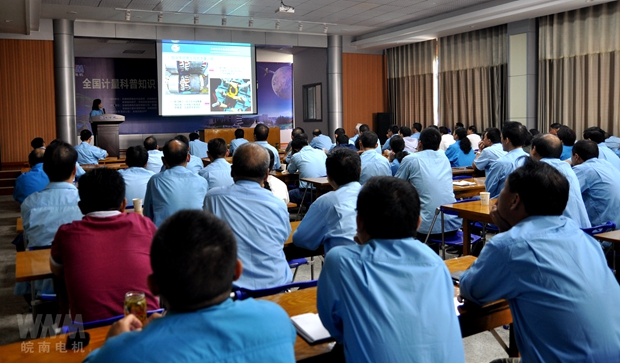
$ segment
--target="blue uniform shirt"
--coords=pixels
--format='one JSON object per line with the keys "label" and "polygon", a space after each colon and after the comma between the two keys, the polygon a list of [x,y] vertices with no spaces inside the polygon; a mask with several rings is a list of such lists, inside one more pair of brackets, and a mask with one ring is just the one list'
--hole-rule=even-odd
{"label": "blue uniform shirt", "polygon": [[579,181],[583,200],[592,226],[603,224],[610,220],[620,227],[620,188],[617,186],[620,179],[620,172],[616,169],[612,167],[610,163],[603,159],[592,158],[579,165],[574,166],[573,169]]}
{"label": "blue uniform shirt", "polygon": [[460,146],[461,140],[457,140],[456,142],[449,146],[445,152],[445,154],[449,161],[450,161],[451,167],[462,167],[471,166],[473,161],[475,157],[475,153],[472,147],[467,155],[461,150]]}
{"label": "blue uniform shirt", "polygon": [[162,159],[163,155],[163,152],[158,150],[149,150],[148,153],[148,162],[146,168],[146,169],[151,171],[154,173],[159,173],[163,167],[163,163]]}
{"label": "blue uniform shirt", "polygon": [[572,152],[573,146],[569,146],[563,145],[563,149],[562,153],[560,157],[561,160],[567,160],[572,158]]}
{"label": "blue uniform shirt", "polygon": [[203,160],[198,157],[194,155],[190,155],[190,159],[187,164],[186,168],[195,174],[197,174],[203,169],[204,165]]}
{"label": "blue uniform shirt", "polygon": [[362,169],[360,179],[360,184],[364,184],[369,178],[376,176],[392,176],[391,167],[388,159],[383,156],[379,153],[373,152],[375,150],[368,150],[363,152],[360,156],[361,160],[361,167]]}
{"label": "blue uniform shirt", "polygon": [[620,138],[615,136],[610,136],[609,138],[605,140],[605,143],[607,147],[611,149],[614,153],[620,157]]}
{"label": "blue uniform shirt", "polygon": [[508,299],[514,324],[516,342],[524,362],[618,362],[620,342],[620,309],[616,306],[620,300],[620,288],[606,262],[599,243],[581,231],[575,222],[563,216],[532,216],[521,221],[508,231],[494,236],[485,246],[477,260],[461,277],[460,292],[464,298],[480,304],[502,299]]}
{"label": "blue uniform shirt", "polygon": [[42,191],[49,183],[49,179],[47,175],[43,170],[43,163],[38,163],[31,168],[28,172],[22,174],[16,179],[13,196],[14,199],[21,204],[29,196],[35,192]]}
{"label": "blue uniform shirt", "polygon": [[158,228],[167,217],[182,209],[191,209],[198,210],[203,209],[204,198],[207,192],[208,186],[206,180],[182,166],[175,166],[151,177],[148,183],[144,200],[144,215],[151,219]]}
{"label": "blue uniform shirt", "polygon": [[395,176],[400,166],[400,163],[397,158],[394,158],[390,165],[392,174],[392,176]]}
{"label": "blue uniform shirt", "polygon": [[393,136],[389,138],[388,138],[384,144],[381,148],[381,150],[382,152],[386,150],[391,150],[390,141]]}
{"label": "blue uniform shirt", "polygon": [[98,164],[98,160],[104,159],[108,155],[106,151],[97,147],[91,145],[86,142],[82,142],[82,143],[76,146],[75,148],[78,154],[78,163],[82,165],[83,164]]}
{"label": "blue uniform shirt", "polygon": [[314,136],[310,142],[310,146],[313,148],[321,150],[324,149],[328,150],[331,148],[332,144],[332,140],[328,136],[321,134],[322,135]]}
{"label": "blue uniform shirt", "polygon": [[195,156],[199,158],[207,158],[208,144],[198,139],[195,140],[189,142],[190,151],[190,154]]}
{"label": "blue uniform shirt", "polygon": [[599,159],[605,160],[607,161],[619,171],[620,171],[620,159],[610,148],[606,146],[604,142],[598,144],[599,150]]}
{"label": "blue uniform shirt", "polygon": [[506,154],[501,143],[496,143],[492,145],[483,149],[479,157],[474,160],[473,162],[478,170],[483,170],[488,171],[495,161]]}
{"label": "blue uniform shirt", "polygon": [[230,186],[234,183],[233,179],[231,175],[231,164],[223,158],[218,158],[200,171],[199,174],[202,177],[207,181],[208,185],[208,191],[216,187]]}
{"label": "blue uniform shirt", "polygon": [[390,240],[374,239],[363,245],[341,246],[333,248],[325,257],[325,263],[318,282],[317,309],[322,322],[337,342],[343,343],[346,361],[360,363],[369,362],[441,362],[464,363],[464,352],[460,329],[454,306],[454,289],[450,275],[442,259],[424,244],[412,238]]}
{"label": "blue uniform shirt", "polygon": [[235,234],[238,246],[238,258],[242,261],[244,268],[242,275],[234,284],[240,287],[252,289],[260,289],[282,285],[291,281],[292,274],[283,251],[283,246],[291,232],[288,210],[286,204],[280,199],[254,181],[240,180],[231,186],[213,189],[205,196],[205,209],[228,223]]}
{"label": "blue uniform shirt", "polygon": [[133,206],[133,199],[140,198],[144,200],[146,192],[147,184],[150,179],[156,173],[141,167],[131,167],[127,169],[120,169],[119,172],[124,180],[126,188],[125,198],[127,199],[127,206]]}
{"label": "blue uniform shirt", "polygon": [[274,165],[273,170],[281,170],[281,164],[278,150],[277,150],[271,145],[266,141],[255,141],[256,144],[260,145],[269,150],[271,150],[274,155]]}
{"label": "blue uniform shirt", "polygon": [[[456,200],[453,190],[452,177],[452,170],[448,161],[443,151],[424,150],[407,156],[403,159],[395,177],[408,181],[415,187],[420,197],[421,209],[420,214],[422,221],[418,231],[422,233],[429,233],[430,226],[434,216],[436,208],[444,204],[454,203]],[[444,219],[446,232],[458,230],[462,224],[462,220],[454,216],[445,214]],[[439,217],[430,232],[434,234],[441,233],[441,221]]]}
{"label": "blue uniform shirt", "polygon": [[549,158],[544,158],[540,160],[557,169],[560,173],[566,177],[569,182],[570,189],[569,190],[569,198],[565,209],[563,215],[574,220],[580,228],[589,228],[591,226],[581,193],[579,180],[569,164],[559,159]]}
{"label": "blue uniform shirt", "polygon": [[[326,167],[325,163],[326,159],[326,155],[322,150],[318,150],[308,146],[304,146],[300,151],[291,156],[290,164],[288,165],[287,169],[289,173],[293,174],[299,171],[299,178],[313,178],[326,176]],[[299,188],[306,188],[308,183],[300,181]]]}
{"label": "blue uniform shirt", "polygon": [[341,186],[336,190],[320,196],[311,206],[293,235],[293,243],[298,246],[310,250],[315,250],[323,243],[325,254],[332,248],[339,245],[350,245],[355,244],[353,237],[357,234],[356,214],[357,197],[362,186],[357,182],[351,182]]}
{"label": "blue uniform shirt", "polygon": [[232,140],[230,143],[230,154],[231,156],[234,155],[235,150],[241,145],[246,143],[249,142],[249,141],[243,138],[239,138]]}
{"label": "blue uniform shirt", "polygon": [[522,165],[525,160],[523,157],[529,157],[529,155],[519,147],[507,153],[503,156],[497,159],[489,169],[486,174],[485,187],[486,185],[486,191],[490,193],[490,198],[494,198],[498,197],[500,192],[503,188],[505,180],[514,170]]}
{"label": "blue uniform shirt", "polygon": [[421,133],[422,132],[418,132],[416,131],[411,137],[419,140]]}

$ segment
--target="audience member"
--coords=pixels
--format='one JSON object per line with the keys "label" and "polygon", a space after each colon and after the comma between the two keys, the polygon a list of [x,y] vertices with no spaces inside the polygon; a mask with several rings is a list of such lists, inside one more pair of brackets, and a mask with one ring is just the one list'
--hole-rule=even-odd
{"label": "audience member", "polygon": [[256,144],[260,145],[265,148],[270,150],[277,156],[274,162],[274,170],[281,170],[281,164],[278,151],[274,146],[270,145],[267,141],[269,133],[269,129],[266,125],[262,124],[258,124],[254,129],[254,139]]}
{"label": "audience member", "polygon": [[[363,145],[361,143],[361,136],[362,136],[364,132],[370,131],[370,127],[366,124],[364,124],[359,127],[359,135],[360,137],[355,141],[360,145],[357,145],[358,150],[362,150],[363,149]],[[379,139],[377,137],[377,146],[374,150],[378,153],[382,155],[381,146]]]}
{"label": "audience member", "polygon": [[480,305],[502,299],[508,299],[514,325],[516,342],[523,362],[609,362],[617,360],[620,343],[620,313],[616,302],[620,300],[620,287],[607,265],[600,246],[593,238],[582,232],[574,221],[561,215],[565,209],[569,194],[569,183],[556,169],[545,163],[529,160],[507,178],[497,203],[492,207],[491,216],[501,233],[491,238],[476,261],[460,278],[460,293],[464,298]]}
{"label": "audience member", "polygon": [[411,137],[412,133],[412,132],[410,128],[406,126],[402,126],[399,130],[399,134],[403,139],[405,143],[405,150],[412,154],[416,152],[417,152],[418,143],[419,139]]}
{"label": "audience member", "polygon": [[464,167],[472,165],[475,155],[469,136],[464,128],[457,128],[454,133],[454,137],[455,143],[449,146],[445,153],[446,156],[450,162],[451,167]]}
{"label": "audience member", "polygon": [[440,126],[439,129],[441,136],[440,150],[446,151],[450,145],[454,144],[456,142],[453,136],[448,128],[444,126]]}
{"label": "audience member", "polygon": [[293,140],[297,137],[303,135],[306,139],[308,142],[308,138],[304,131],[304,129],[300,127],[296,127],[292,130],[291,135],[291,142],[288,143],[285,151],[286,155],[285,158],[285,162],[286,164],[290,163],[290,161],[292,154],[292,140]]}
{"label": "audience member", "polygon": [[460,127],[464,127],[464,124],[461,122],[456,122],[455,127],[455,129]]}
{"label": "audience member", "polygon": [[35,149],[40,148],[45,149],[45,144],[44,139],[40,137],[37,137],[33,139],[30,144],[33,149]]}
{"label": "audience member", "polygon": [[[190,157],[187,163],[186,168],[195,174],[197,174],[203,169],[204,165],[201,158],[198,157],[190,153],[189,156]],[[186,144],[188,148],[190,151],[190,147],[188,138],[183,135],[177,135],[174,139],[182,142]]]}
{"label": "audience member", "polygon": [[85,129],[80,132],[80,138],[82,142],[77,146],[75,148],[78,153],[78,162],[80,165],[89,164],[98,164],[98,161],[107,158],[107,151],[92,145],[89,143],[92,137],[92,131]]}
{"label": "audience member", "polygon": [[[321,150],[315,149],[308,145],[306,134],[297,135],[291,142],[292,148],[291,152],[292,154],[290,162],[286,170],[292,174],[299,172],[299,178],[313,178],[322,177],[326,175],[325,163],[326,157],[325,153]],[[299,187],[289,191],[289,198],[291,202],[300,204],[306,193],[307,201],[313,199],[312,195],[315,188],[312,184],[300,180]],[[308,188],[311,192],[307,193]]]}
{"label": "audience member", "polygon": [[391,150],[390,142],[391,138],[395,135],[398,135],[398,132],[400,128],[398,125],[391,125],[388,129],[388,131],[386,135],[387,137],[386,141],[382,147],[382,152],[384,152],[387,150]]}
{"label": "audience member", "polygon": [[235,150],[241,145],[250,141],[244,138],[245,134],[244,130],[241,128],[237,128],[234,133],[235,137],[235,139],[230,142],[230,150],[229,152],[231,156],[234,155]]}
{"label": "audience member", "polygon": [[350,149],[356,151],[358,149],[354,146],[356,145],[351,144],[349,139],[347,135],[343,134],[336,137],[336,143],[334,147],[332,147],[332,151],[336,148],[343,148]]}
{"label": "audience member", "polygon": [[525,136],[525,140],[522,147],[523,151],[529,155],[531,151],[533,135],[530,133],[524,125],[521,126],[522,130],[522,131]]}
{"label": "audience member", "polygon": [[208,183],[208,191],[216,187],[229,186],[234,183],[231,175],[231,164],[225,159],[226,153],[226,143],[224,139],[220,138],[213,138],[208,143],[208,156],[211,161],[211,163],[201,170],[199,173]]}
{"label": "audience member", "polygon": [[597,144],[599,149],[599,153],[598,158],[602,159],[607,161],[619,171],[620,171],[620,159],[610,148],[606,146],[605,141],[605,131],[598,127],[590,127],[584,131],[583,136],[585,140],[589,140],[593,141]]}
{"label": "audience member", "polygon": [[497,158],[487,171],[485,183],[486,187],[486,191],[490,193],[490,198],[496,198],[503,188],[504,181],[517,167],[521,166],[528,155],[522,148],[527,138],[525,131],[527,131],[521,123],[514,121],[506,121],[502,129],[502,143],[503,149],[506,153],[504,156]]}
{"label": "audience member", "polygon": [[529,133],[533,136],[531,137],[535,137],[535,136],[540,134],[540,131],[538,129],[534,128],[530,129],[529,128]]}
{"label": "audience member", "polygon": [[200,140],[200,136],[198,132],[193,132],[189,134],[189,146],[190,154],[195,156],[201,159],[207,157],[207,153],[208,149],[207,143]]}
{"label": "audience member", "polygon": [[564,125],[562,125],[558,123],[552,123],[549,128],[549,133],[557,136],[557,133],[560,128],[560,127]]}
{"label": "audience member", "polygon": [[325,161],[328,181],[334,190],[319,197],[311,206],[293,235],[293,243],[298,246],[310,250],[315,250],[323,244],[325,253],[335,246],[355,244],[354,237],[356,233],[355,210],[357,199],[361,186],[359,182],[360,178],[361,162],[359,154],[353,150],[342,148],[337,148],[328,155]]}
{"label": "audience member", "polygon": [[128,147],[126,154],[126,164],[130,167],[126,169],[120,169],[119,172],[123,179],[125,184],[125,197],[127,201],[127,206],[133,207],[133,199],[139,198],[144,200],[148,182],[155,173],[147,169],[149,155],[146,149],[140,145]]}
{"label": "audience member", "polygon": [[417,123],[417,122],[413,124],[413,128],[414,132],[412,136],[412,138],[417,139],[419,140],[421,131],[422,131],[422,127],[421,123]]}
{"label": "audience member", "polygon": [[92,352],[86,359],[86,363],[111,362],[216,362],[295,362],[294,345],[296,334],[288,316],[279,306],[269,301],[249,299],[241,301],[232,301],[229,296],[233,280],[242,275],[242,267],[237,257],[235,237],[226,223],[210,214],[196,211],[182,211],[175,214],[160,227],[153,240],[150,257],[153,274],[148,277],[149,286],[154,295],[160,295],[168,312],[164,317],[149,319],[145,327],[134,315],[129,315],[114,324],[103,347]]}
{"label": "audience member", "polygon": [[244,265],[244,272],[235,283],[235,286],[252,289],[259,289],[277,286],[290,282],[292,274],[283,251],[283,246],[291,232],[287,205],[267,190],[263,189],[262,185],[268,176],[269,158],[267,150],[255,142],[239,146],[233,157],[232,174],[235,185],[210,190],[205,199],[205,210],[210,211],[227,222],[233,230],[238,244],[238,257]]}
{"label": "audience member", "polygon": [[361,168],[362,166],[361,176],[359,181],[362,185],[370,178],[374,176],[392,176],[390,163],[387,158],[375,152],[378,144],[378,137],[373,131],[366,131],[361,136],[359,140],[362,148],[361,161]]}
{"label": "audience member", "polygon": [[[323,324],[335,340],[344,345],[344,354],[347,362],[464,362],[464,350],[457,316],[454,312],[452,279],[443,261],[426,246],[415,239],[416,228],[419,224],[420,202],[416,189],[404,181],[391,177],[373,177],[363,186],[357,201],[357,240],[359,244],[333,248],[326,254],[324,266],[319,278],[317,296],[317,309]],[[439,132],[437,131],[437,149],[439,146]]]}
{"label": "audience member", "polygon": [[271,191],[273,195],[282,200],[288,205],[290,201],[288,187],[283,181],[272,175],[273,165],[274,165],[275,157],[271,150],[267,150],[270,159],[269,168],[269,174],[264,184],[264,188]]}
{"label": "audience member", "polygon": [[607,135],[608,137],[605,141],[606,146],[612,150],[619,158],[620,156],[620,137],[615,136],[611,135]]}
{"label": "audience member", "polygon": [[355,130],[352,137],[350,138],[350,142],[355,145],[360,135],[359,128],[364,124],[360,123],[357,123],[355,127]]}
{"label": "audience member", "polygon": [[471,145],[476,149],[479,144],[481,140],[480,134],[479,136],[477,132],[477,127],[474,125],[472,125],[467,128],[466,135],[467,133],[467,138],[471,141]]}
{"label": "audience member", "polygon": [[487,172],[497,159],[507,154],[503,149],[503,146],[501,140],[501,132],[498,128],[490,127],[484,133],[484,137],[478,145],[479,150],[472,164],[474,170],[483,170]]}
{"label": "audience member", "polygon": [[165,144],[163,150],[166,170],[153,176],[148,182],[144,201],[144,215],[151,219],[159,227],[167,217],[182,209],[202,209],[204,198],[208,189],[208,184],[206,180],[190,171],[186,166],[190,158],[188,151],[188,144],[173,138]]}
{"label": "audience member", "polygon": [[28,162],[30,166],[30,170],[29,171],[18,176],[16,180],[13,195],[14,200],[21,204],[27,197],[36,192],[42,191],[49,183],[49,179],[47,175],[43,170],[44,153],[46,149],[38,147],[40,148],[34,148],[30,153],[28,157]]}
{"label": "audience member", "polygon": [[331,147],[332,146],[332,142],[331,138],[323,134],[322,134],[321,130],[317,128],[312,131],[313,137],[310,143],[310,146],[315,149],[324,150],[328,151]]}
{"label": "audience member", "polygon": [[151,171],[155,173],[159,173],[162,169],[163,165],[163,151],[158,150],[158,146],[156,138],[152,136],[148,136],[143,142],[144,146],[148,153],[148,162],[146,166],[146,169]]}
{"label": "audience member", "polygon": [[560,126],[556,133],[556,135],[562,143],[562,153],[560,159],[564,161],[572,159],[572,149],[574,144],[576,140],[576,135],[573,130],[566,126]]}
{"label": "audience member", "polygon": [[[59,227],[52,243],[50,259],[50,268],[55,275],[62,277],[65,281],[70,311],[73,321],[78,315],[85,322],[104,319],[123,314],[122,298],[127,291],[148,291],[147,277],[151,272],[149,257],[151,241],[156,231],[155,225],[147,218],[135,213],[125,213],[125,182],[117,171],[105,168],[89,170],[81,179],[79,191],[80,200],[78,204],[85,218]],[[147,292],[146,296],[149,310],[153,310],[159,307],[158,302],[153,294]]]}
{"label": "audience member", "polygon": [[409,154],[405,149],[405,144],[403,138],[399,135],[394,135],[391,140],[392,150],[387,158],[390,162],[390,166],[393,177],[395,175],[399,168],[403,158]]}

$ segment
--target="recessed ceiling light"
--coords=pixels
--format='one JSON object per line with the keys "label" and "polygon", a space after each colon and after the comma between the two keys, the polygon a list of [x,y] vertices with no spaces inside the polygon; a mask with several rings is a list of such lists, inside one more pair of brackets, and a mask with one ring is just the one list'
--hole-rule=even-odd
{"label": "recessed ceiling light", "polygon": [[74,15],[78,13],[75,11],[70,11],[66,13],[69,14],[73,14]]}
{"label": "recessed ceiling light", "polygon": [[13,20],[8,19],[4,21],[7,23],[11,23],[12,21]]}

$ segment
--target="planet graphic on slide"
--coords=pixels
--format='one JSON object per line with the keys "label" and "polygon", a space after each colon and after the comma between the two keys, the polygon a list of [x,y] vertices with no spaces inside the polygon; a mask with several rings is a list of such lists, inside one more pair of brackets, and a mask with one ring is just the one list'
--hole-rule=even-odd
{"label": "planet graphic on slide", "polygon": [[283,66],[276,71],[273,75],[271,84],[274,92],[277,96],[283,99],[292,99],[292,70],[290,66]]}

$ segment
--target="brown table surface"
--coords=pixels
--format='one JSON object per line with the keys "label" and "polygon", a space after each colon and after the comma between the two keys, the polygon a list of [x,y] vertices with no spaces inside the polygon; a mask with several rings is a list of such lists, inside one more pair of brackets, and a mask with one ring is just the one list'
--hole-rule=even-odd
{"label": "brown table surface", "polygon": [[126,159],[125,157],[107,157],[99,161],[99,164],[108,164],[121,163],[125,163]]}
{"label": "brown table surface", "polygon": [[594,236],[597,240],[620,244],[620,230],[613,230],[615,231],[611,231],[594,235]]}
{"label": "brown table surface", "polygon": [[86,171],[98,168],[108,168],[116,170],[129,168],[128,167],[128,165],[123,163],[124,164],[118,163],[111,163],[106,164],[85,164],[79,165]]}
{"label": "brown table surface", "polygon": [[302,181],[313,184],[315,186],[316,190],[316,198],[324,193],[334,190],[333,189],[332,187],[329,183],[327,177],[320,177],[316,178],[300,178],[300,181]]}
{"label": "brown table surface", "polygon": [[23,221],[21,217],[18,217],[16,223],[16,232],[19,233],[23,233],[24,230],[23,225]]}
{"label": "brown table surface", "polygon": [[475,183],[475,185],[462,186],[458,186],[453,184],[453,190],[456,198],[459,199],[468,198],[476,196],[485,191],[485,183],[486,177],[476,177],[474,178],[463,179],[457,180],[452,181],[454,182],[460,182],[464,181],[471,182]]}
{"label": "brown table surface", "polygon": [[464,175],[472,175],[474,174],[474,170],[473,167],[454,167],[453,166],[452,171],[453,176]]}
{"label": "brown table surface", "polygon": [[489,205],[482,205],[480,201],[476,201],[452,204],[448,204],[441,206],[446,210],[456,212],[459,217],[463,219],[463,223],[462,227],[463,233],[463,255],[469,255],[471,245],[470,230],[470,222],[475,221],[490,223],[493,222],[490,215],[490,208],[496,202],[492,200]]}
{"label": "brown table surface", "polygon": [[[105,340],[109,328],[108,326],[88,330],[90,337],[90,344],[80,352],[74,352],[70,349],[63,354],[55,344],[66,341],[66,335],[32,340],[33,354],[24,349],[21,342],[0,346],[0,355],[2,362],[20,362],[26,359],[31,362],[80,362],[93,350],[101,346]],[[463,337],[475,334],[503,325],[513,323],[507,301],[499,301],[482,307],[476,306],[467,307],[467,305],[459,307],[460,313],[459,320]],[[303,290],[270,296],[261,299],[269,300],[279,304],[291,316],[307,313],[316,313],[316,287]],[[332,350],[335,343],[331,342],[314,345],[310,345],[297,335],[295,346],[296,361],[328,353]],[[472,256],[465,256],[460,258],[444,261],[451,272],[467,269],[476,259]],[[39,353],[39,347],[44,343],[49,343],[50,353]],[[511,338],[511,347],[515,347]],[[459,293],[457,288],[454,293]]]}
{"label": "brown table surface", "polygon": [[49,278],[53,276],[50,267],[50,249],[43,249],[39,250],[18,252],[16,254],[16,269],[15,274],[17,282],[31,281],[45,278]]}
{"label": "brown table surface", "polygon": [[292,221],[290,222],[292,231],[291,232],[287,240],[285,241],[284,246],[285,247],[292,244],[293,236],[293,235],[301,222],[302,221]]}

